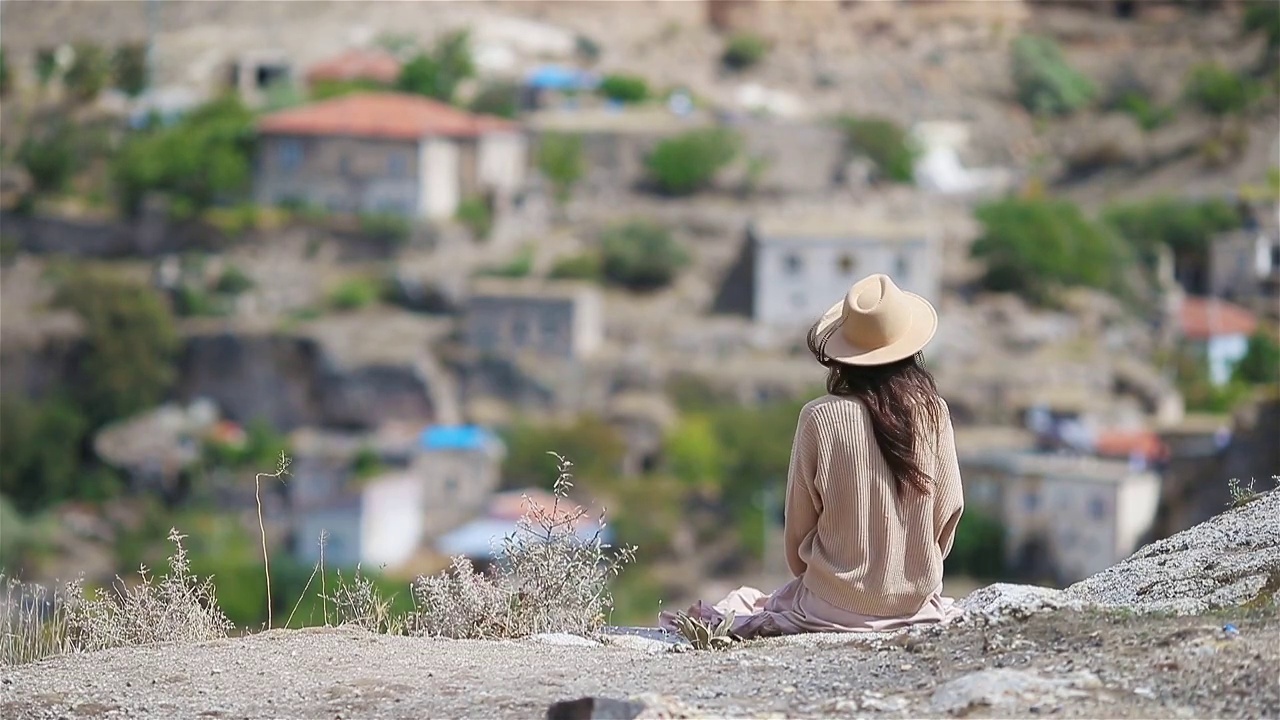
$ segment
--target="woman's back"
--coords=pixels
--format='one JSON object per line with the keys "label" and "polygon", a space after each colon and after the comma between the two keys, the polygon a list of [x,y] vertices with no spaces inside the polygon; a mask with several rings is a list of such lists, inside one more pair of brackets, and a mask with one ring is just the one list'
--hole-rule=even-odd
{"label": "woman's back", "polygon": [[828,395],[806,404],[798,424],[787,507],[786,533],[789,563],[811,591],[836,607],[861,614],[885,617],[908,615],[919,609],[941,587],[943,558],[949,552],[962,502],[951,421],[945,402],[938,398],[937,425],[932,425],[932,413],[912,413],[917,441],[914,455],[920,471],[931,479],[927,493],[897,479],[877,441],[871,410],[857,397]]}

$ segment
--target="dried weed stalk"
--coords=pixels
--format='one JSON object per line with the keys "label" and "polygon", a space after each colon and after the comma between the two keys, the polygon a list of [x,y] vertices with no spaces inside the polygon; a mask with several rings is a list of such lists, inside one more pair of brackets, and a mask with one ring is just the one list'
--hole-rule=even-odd
{"label": "dried weed stalk", "polygon": [[553,488],[554,502],[551,508],[541,508],[526,498],[527,509],[515,533],[505,538],[497,550],[492,575],[477,573],[469,560],[461,557],[454,558],[451,570],[435,576],[421,578],[412,586],[415,609],[405,629],[412,634],[471,639],[521,637],[541,633],[565,633],[588,635],[600,630],[614,602],[608,585],[625,564],[634,560],[635,547],[613,548],[603,542],[604,512],[599,517],[598,531],[590,538],[581,538],[576,530],[586,511],[569,503],[568,492],[572,487],[571,462],[552,452],[558,463],[558,476]]}
{"label": "dried weed stalk", "polygon": [[218,607],[211,579],[200,579],[191,574],[188,556],[179,533],[172,529],[168,535],[175,548],[169,560],[169,572],[161,577],[151,576],[145,566],[140,569],[138,579],[130,585],[118,577],[110,591],[87,595],[80,580],[68,583],[55,591],[10,580],[6,584],[5,606],[0,617],[0,665],[12,665],[36,660],[52,655],[162,642],[197,642],[225,637],[232,624]]}

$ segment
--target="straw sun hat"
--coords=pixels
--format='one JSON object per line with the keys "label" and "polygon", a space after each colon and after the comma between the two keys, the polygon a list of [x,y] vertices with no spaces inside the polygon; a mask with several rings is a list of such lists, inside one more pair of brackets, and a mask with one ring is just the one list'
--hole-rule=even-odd
{"label": "straw sun hat", "polygon": [[886,364],[905,359],[921,351],[937,332],[938,318],[935,308],[923,297],[901,290],[886,274],[874,274],[855,283],[844,298],[827,311],[817,325],[816,334],[823,353],[833,361],[845,364],[865,366]]}

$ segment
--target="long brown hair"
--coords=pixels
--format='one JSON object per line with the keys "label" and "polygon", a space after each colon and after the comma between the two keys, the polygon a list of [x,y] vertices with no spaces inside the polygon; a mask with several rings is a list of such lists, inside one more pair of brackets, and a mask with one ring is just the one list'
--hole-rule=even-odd
{"label": "long brown hair", "polygon": [[825,353],[825,345],[832,331],[819,332],[819,323],[815,323],[808,333],[808,348],[819,363],[828,368],[827,391],[832,395],[857,398],[867,408],[876,442],[896,482],[896,490],[900,495],[906,486],[923,494],[931,493],[933,478],[921,467],[916,451],[926,431],[937,432],[941,422],[941,410],[935,380],[925,368],[922,355],[918,353],[905,359],[884,365],[856,366],[837,362]]}

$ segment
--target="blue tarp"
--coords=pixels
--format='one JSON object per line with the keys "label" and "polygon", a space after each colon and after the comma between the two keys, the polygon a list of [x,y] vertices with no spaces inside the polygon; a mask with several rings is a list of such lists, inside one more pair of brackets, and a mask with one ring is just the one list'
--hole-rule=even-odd
{"label": "blue tarp", "polygon": [[566,91],[567,90],[592,90],[598,85],[599,81],[598,77],[591,73],[578,69],[554,65],[548,65],[539,67],[529,72],[525,77],[525,85],[537,89]]}
{"label": "blue tarp", "polygon": [[420,437],[422,448],[428,450],[483,450],[493,445],[496,441],[496,437],[487,429],[477,426],[436,426],[425,429]]}

